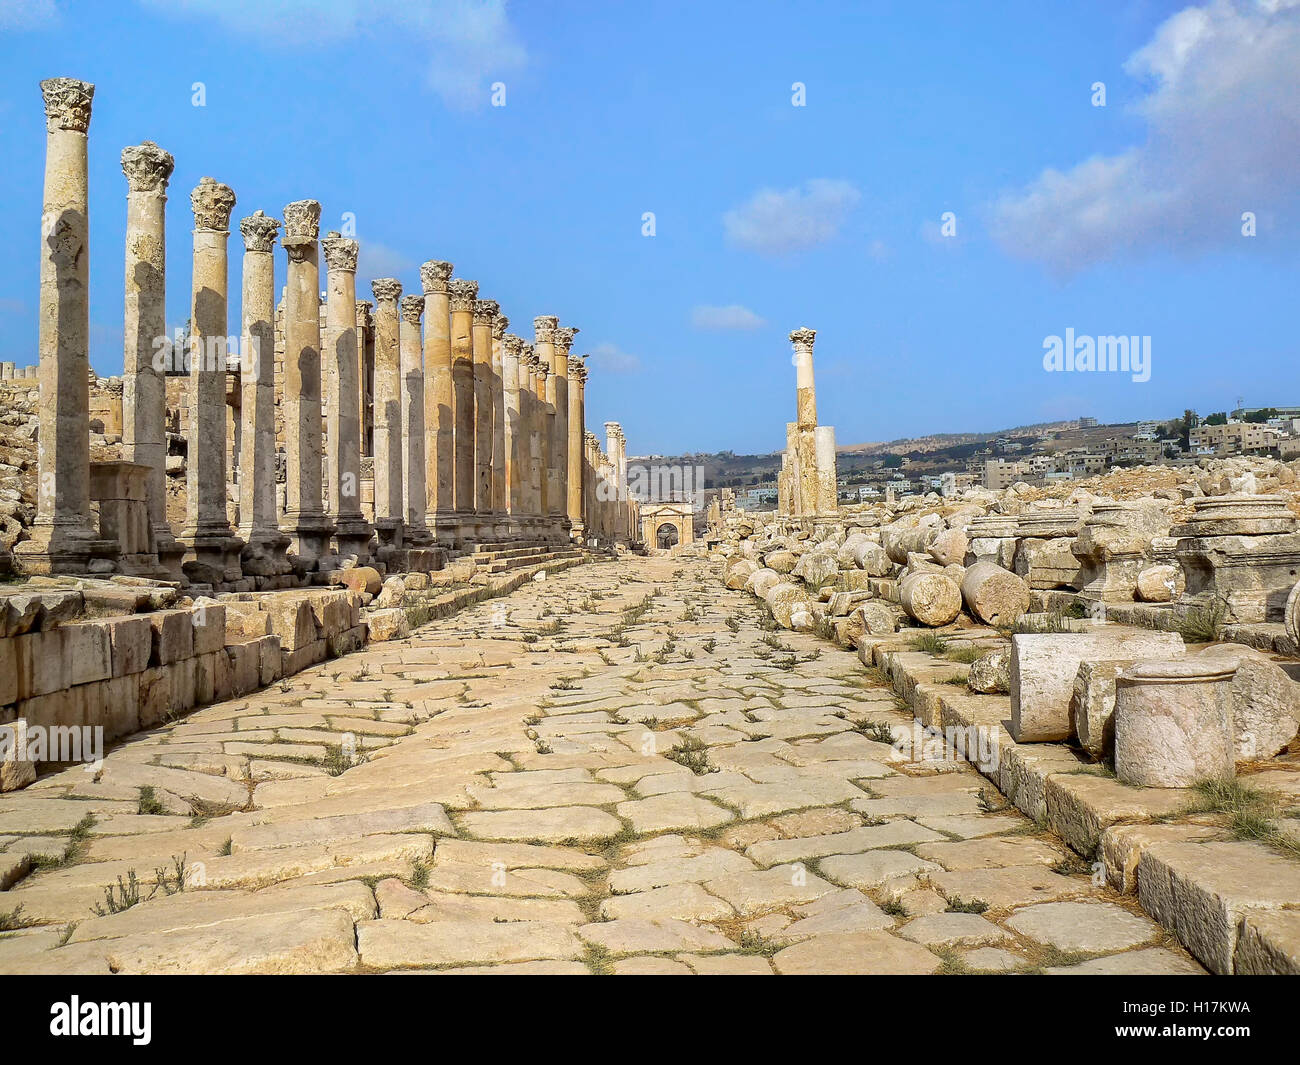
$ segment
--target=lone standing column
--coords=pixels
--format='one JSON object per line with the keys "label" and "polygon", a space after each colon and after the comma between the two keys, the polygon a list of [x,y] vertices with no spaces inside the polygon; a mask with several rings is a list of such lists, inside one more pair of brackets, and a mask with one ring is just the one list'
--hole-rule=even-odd
{"label": "lone standing column", "polygon": [[362,513],[360,486],[361,436],[360,407],[354,398],[363,392],[362,388],[355,276],[359,250],[358,242],[332,231],[321,244],[328,268],[324,360],[328,449],[327,462],[329,493],[328,515],[334,526],[338,554],[360,560],[369,558],[372,529]]}
{"label": "lone standing column", "polygon": [[580,359],[570,359],[568,363],[567,480],[567,505],[571,538],[581,544],[585,536],[584,505],[584,450],[583,436],[585,420],[585,390],[586,367]]}
{"label": "lone standing column", "polygon": [[190,419],[187,464],[187,525],[181,536],[189,549],[183,568],[192,581],[217,585],[241,580],[239,551],[244,544],[233,535],[227,512],[226,407],[228,292],[228,223],[236,198],[231,188],[205,176],[190,196],[195,217],[190,350]]}
{"label": "lone standing column", "polygon": [[811,430],[817,426],[817,415],[813,363],[813,347],[816,335],[815,329],[801,328],[791,332],[788,336],[794,347],[794,359],[796,371],[797,403],[797,422],[800,429]]}
{"label": "lone standing column", "polygon": [[508,517],[506,439],[504,352],[504,335],[509,323],[508,317],[499,313],[493,318],[492,327],[491,371],[492,405],[492,435],[491,476],[492,509],[496,519],[495,533],[498,539],[507,539],[510,534]]}
{"label": "lone standing column", "polygon": [[39,310],[39,367],[38,508],[30,539],[15,546],[15,554],[27,572],[84,572],[92,554],[111,553],[112,545],[95,540],[89,497],[89,364],[87,135],[95,86],[69,78],[55,78],[41,82],[47,121],[47,136],[42,223]]}
{"label": "lone standing column", "polygon": [[426,496],[424,367],[422,350],[421,319],[425,304],[423,296],[412,294],[403,297],[400,304],[400,338],[399,342],[402,386],[401,401],[402,409],[403,483],[402,496],[405,508],[404,526],[406,539],[417,544],[428,544],[429,536],[426,526]]}
{"label": "lone standing column", "polygon": [[477,281],[454,279],[448,283],[453,374],[454,440],[453,453],[455,507],[457,515],[457,545],[462,546],[475,538],[474,516],[475,504],[475,424],[474,357],[472,335],[473,312],[478,290]]}
{"label": "lone standing column", "polygon": [[502,442],[504,457],[505,509],[509,516],[508,535],[512,538],[518,537],[522,531],[524,477],[522,468],[523,448],[527,443],[522,435],[524,428],[521,411],[520,356],[523,345],[522,338],[508,333],[502,336],[503,425]]}
{"label": "lone standing column", "polygon": [[169,348],[156,349],[157,340],[166,336],[165,301],[165,210],[167,185],[175,167],[172,155],[149,141],[122,150],[121,167],[128,180],[124,322],[123,439],[125,458],[147,468],[146,489],[148,512],[154,545],[164,569],[175,579],[180,579],[183,547],[177,543],[167,518],[166,475],[166,429],[165,360]]}
{"label": "lone standing column", "polygon": [[285,525],[300,561],[312,563],[328,552],[333,527],[324,511],[322,473],[321,344],[319,294],[319,221],[321,204],[313,199],[289,203],[285,209],[285,232],[282,242],[289,259],[284,320],[284,394],[281,402],[285,425],[287,480]]}
{"label": "lone standing column", "polygon": [[421,266],[421,278],[425,301],[424,324],[425,399],[426,467],[426,527],[435,543],[451,548],[456,543],[454,461],[454,411],[453,372],[448,283],[453,270],[451,262],[429,261]]}
{"label": "lone standing column", "polygon": [[381,544],[387,549],[401,548],[403,503],[402,495],[401,386],[398,302],[403,287],[395,278],[373,280],[371,285],[376,304],[374,319],[375,335],[374,398],[374,522]]}
{"label": "lone standing column", "polygon": [[477,299],[474,305],[472,327],[472,343],[475,411],[474,429],[475,447],[475,508],[479,538],[486,540],[494,537],[494,523],[492,479],[493,437],[492,326],[499,309],[497,301]]}
{"label": "lone standing column", "polygon": [[277,445],[275,427],[275,292],[273,247],[281,222],[258,211],[240,221],[244,244],[242,303],[241,421],[239,481],[240,516],[239,537],[245,541],[241,565],[244,573],[256,577],[271,577],[286,574],[291,569],[286,555],[289,539],[278,528],[276,490]]}

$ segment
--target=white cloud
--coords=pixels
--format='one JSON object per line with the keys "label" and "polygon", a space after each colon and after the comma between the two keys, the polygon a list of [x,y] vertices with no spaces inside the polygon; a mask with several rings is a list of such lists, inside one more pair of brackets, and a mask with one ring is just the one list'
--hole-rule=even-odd
{"label": "white cloud", "polygon": [[3,0],[0,4],[0,30],[17,31],[40,29],[53,25],[60,21],[60,15],[53,0]]}
{"label": "white cloud", "polygon": [[747,203],[724,214],[723,220],[726,237],[732,245],[767,255],[780,256],[807,249],[833,239],[861,197],[856,187],[846,180],[811,179],[801,187],[780,191],[768,188],[760,189]]}
{"label": "white cloud", "polygon": [[741,305],[734,304],[723,306],[713,306],[703,305],[695,307],[691,313],[691,321],[694,328],[716,330],[751,330],[759,328],[766,324],[764,319],[751,310]]}
{"label": "white cloud", "polygon": [[1093,156],[1065,170],[1047,167],[1027,188],[1003,196],[993,207],[992,234],[1011,255],[1043,263],[1057,273],[1068,274],[1121,253],[1154,250],[1197,251],[1241,240],[1242,212],[1251,211],[1263,222],[1295,195],[1295,175],[1300,168],[1300,0],[1213,0],[1203,6],[1187,8],[1161,23],[1151,41],[1131,56],[1124,67],[1131,76],[1149,80],[1152,86],[1135,108],[1148,124],[1147,142],[1117,154]]}
{"label": "white cloud", "polygon": [[589,356],[590,362],[601,370],[612,373],[635,373],[641,371],[642,363],[638,356],[623,351],[614,344],[605,342],[590,349]]}
{"label": "white cloud", "polygon": [[188,15],[221,23],[228,31],[264,41],[268,49],[282,47],[284,40],[324,46],[367,35],[374,37],[396,33],[423,42],[430,55],[426,76],[429,85],[451,107],[468,110],[488,104],[490,82],[503,79],[525,65],[528,57],[509,20],[504,0],[351,0],[139,0],[144,5],[170,15]]}

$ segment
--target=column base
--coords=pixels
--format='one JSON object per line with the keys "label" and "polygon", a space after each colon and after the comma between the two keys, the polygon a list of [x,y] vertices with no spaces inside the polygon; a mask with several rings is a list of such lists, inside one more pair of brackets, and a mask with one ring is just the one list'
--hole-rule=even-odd
{"label": "column base", "polygon": [[290,552],[298,557],[299,563],[313,563],[330,552],[330,544],[334,531],[334,524],[326,514],[286,514],[283,530],[290,538]]}
{"label": "column base", "polygon": [[361,566],[372,557],[374,545],[374,531],[369,522],[359,518],[339,518],[335,524],[334,534],[335,553],[340,557],[353,559]]}
{"label": "column base", "polygon": [[237,583],[243,577],[240,554],[245,543],[228,528],[216,528],[184,529],[179,537],[186,549],[182,564],[183,573],[192,583],[218,586]]}
{"label": "column base", "polygon": [[446,513],[437,513],[426,517],[425,529],[431,541],[439,546],[449,549],[454,549],[458,538],[459,524],[454,514]]}
{"label": "column base", "polygon": [[168,524],[154,527],[155,546],[161,572],[166,574],[165,579],[178,582],[184,580],[182,565],[186,549],[184,545],[177,540]]}
{"label": "column base", "polygon": [[15,545],[13,549],[14,560],[20,572],[27,574],[72,574],[113,573],[117,568],[114,560],[120,548],[116,541],[100,539],[83,526],[55,525],[37,525],[32,528],[30,538]]}
{"label": "column base", "polygon": [[246,542],[241,551],[241,567],[244,575],[264,577],[281,576],[291,573],[293,568],[287,556],[290,538],[277,530],[261,530],[239,527],[236,534]]}

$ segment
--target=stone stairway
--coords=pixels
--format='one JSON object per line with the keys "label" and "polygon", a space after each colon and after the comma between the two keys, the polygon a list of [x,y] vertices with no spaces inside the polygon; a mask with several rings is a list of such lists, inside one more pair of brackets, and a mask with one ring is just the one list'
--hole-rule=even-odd
{"label": "stone stairway", "polygon": [[467,556],[473,559],[479,573],[488,574],[499,574],[519,567],[532,566],[556,560],[576,558],[582,555],[581,549],[568,545],[530,541],[509,541],[500,543],[476,545]]}

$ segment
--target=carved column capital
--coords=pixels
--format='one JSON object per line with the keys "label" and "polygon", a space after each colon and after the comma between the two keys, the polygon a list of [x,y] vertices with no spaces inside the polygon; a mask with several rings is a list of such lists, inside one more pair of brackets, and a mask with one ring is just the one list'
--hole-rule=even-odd
{"label": "carved column capital", "polygon": [[448,289],[450,310],[454,312],[473,312],[478,290],[478,285],[476,281],[461,279],[454,279],[448,282]]}
{"label": "carved column capital", "polygon": [[499,303],[494,300],[476,299],[473,308],[473,321],[475,325],[491,325],[493,321],[499,312]]}
{"label": "carved column capital", "polygon": [[509,324],[509,319],[506,315],[498,313],[493,319],[492,326],[492,334],[494,339],[498,340],[502,340],[506,334],[505,332]]}
{"label": "carved column capital", "polygon": [[564,327],[558,328],[554,331],[554,344],[558,354],[561,354],[567,357],[571,348],[574,338],[579,331],[577,327]]}
{"label": "carved column capital", "polygon": [[402,295],[402,285],[397,279],[389,278],[382,278],[371,281],[371,287],[375,300],[379,303],[395,303]]}
{"label": "carved column capital", "polygon": [[127,179],[129,192],[165,192],[175,165],[174,156],[150,141],[145,141],[139,145],[123,148],[121,155],[121,167]]}
{"label": "carved column capital", "polygon": [[372,319],[373,303],[368,300],[357,300],[355,304],[356,308],[356,317],[358,327],[369,328],[372,324]]}
{"label": "carved column capital", "polygon": [[793,331],[789,334],[789,339],[794,345],[797,352],[806,352],[811,353],[816,335],[816,331],[808,328],[800,328]]}
{"label": "carved column capital", "polygon": [[195,219],[195,229],[222,232],[228,231],[230,216],[236,201],[235,194],[230,187],[205,176],[191,193],[191,203]]}
{"label": "carved column capital", "polygon": [[503,348],[505,352],[517,358],[521,355],[524,343],[522,338],[513,334],[506,333],[501,337],[503,344]]}
{"label": "carved column capital", "polygon": [[558,318],[554,316],[537,316],[534,320],[535,343],[553,343],[555,331],[558,327]]}
{"label": "carved column capital", "polygon": [[337,232],[330,232],[320,244],[324,254],[329,271],[334,272],[355,273],[358,261],[359,245],[358,240],[343,237]]}
{"label": "carved column capital", "polygon": [[448,283],[454,268],[452,263],[443,261],[430,260],[421,265],[420,272],[422,287],[426,296],[433,294],[444,294],[448,292]]}
{"label": "carved column capital", "polygon": [[259,210],[240,221],[240,230],[243,237],[246,251],[255,252],[271,252],[280,224],[279,220],[266,215],[263,211]]}
{"label": "carved column capital", "polygon": [[86,133],[90,122],[92,102],[95,89],[93,84],[66,77],[57,77],[41,81],[41,90],[44,98],[48,132],[67,131]]}
{"label": "carved column capital", "polygon": [[400,304],[400,312],[403,319],[407,324],[418,326],[423,312],[425,300],[421,295],[410,294],[402,297]]}

